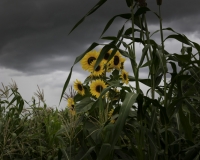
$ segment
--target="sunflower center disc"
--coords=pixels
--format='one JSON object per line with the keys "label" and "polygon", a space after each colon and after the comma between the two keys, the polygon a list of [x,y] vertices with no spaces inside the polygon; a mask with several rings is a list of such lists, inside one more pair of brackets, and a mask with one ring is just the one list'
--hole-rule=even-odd
{"label": "sunflower center disc", "polygon": [[99,72],[101,68],[100,67],[100,66],[99,66],[94,70],[98,72],[98,70]]}
{"label": "sunflower center disc", "polygon": [[104,59],[107,60],[108,60],[109,56],[110,56],[109,53],[107,53],[104,55]]}
{"label": "sunflower center disc", "polygon": [[100,93],[103,89],[104,88],[100,85],[99,85],[97,86],[96,87],[96,91]]}
{"label": "sunflower center disc", "polygon": [[89,57],[87,62],[88,62],[89,65],[95,60],[97,59],[94,57]]}
{"label": "sunflower center disc", "polygon": [[127,76],[126,78],[126,74],[123,74],[124,81],[125,79],[126,81]]}
{"label": "sunflower center disc", "polygon": [[118,56],[114,56],[114,65],[118,65],[119,63],[119,57]]}
{"label": "sunflower center disc", "polygon": [[82,85],[78,84],[78,88],[81,92],[83,88],[82,89]]}
{"label": "sunflower center disc", "polygon": [[120,68],[123,69],[124,67],[124,61],[123,63],[122,61],[121,66]]}

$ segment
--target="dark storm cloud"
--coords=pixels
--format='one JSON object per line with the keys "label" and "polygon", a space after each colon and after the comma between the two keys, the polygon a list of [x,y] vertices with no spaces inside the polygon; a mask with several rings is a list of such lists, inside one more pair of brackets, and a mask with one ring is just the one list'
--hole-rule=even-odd
{"label": "dark storm cloud", "polygon": [[[117,14],[126,13],[130,11],[126,6],[125,1],[119,0],[110,0],[103,5],[100,9],[85,20],[75,31],[68,35],[69,32],[76,23],[81,18],[99,1],[95,0],[89,0],[85,1],[75,0],[21,0],[17,1],[9,0],[1,0],[0,5],[0,55],[0,67],[3,66],[7,68],[18,70],[28,74],[43,74],[58,70],[69,70],[76,56],[84,52],[91,43],[95,41],[97,42],[102,31],[108,20]],[[192,3],[188,3],[188,1],[175,0],[163,1],[162,9],[162,13],[165,25],[170,24],[181,31],[193,31],[197,30],[200,23],[197,19],[200,14],[198,7],[200,5],[200,1],[192,1]],[[123,23],[119,18],[111,27],[113,28],[107,31],[105,35],[114,35],[120,28]],[[147,1],[149,9],[150,8],[154,11],[158,11],[158,8],[155,1]],[[150,18],[149,23],[154,24],[158,22],[158,19],[155,19],[151,12],[146,16]],[[191,25],[187,25],[189,21]]]}
{"label": "dark storm cloud", "polygon": [[[180,32],[192,32],[196,30],[197,32],[200,25],[200,19],[199,21],[200,13],[199,7],[200,5],[200,1],[196,0],[195,1],[179,0],[163,0],[161,7],[161,13],[164,25],[164,26],[168,27],[172,27]],[[148,6],[151,10],[157,12],[158,14],[158,6],[154,4],[156,0],[150,1],[152,0],[147,0]],[[154,13],[150,13],[146,16],[150,18],[149,22],[151,23],[155,23],[159,21],[158,20],[155,15],[152,14]]]}

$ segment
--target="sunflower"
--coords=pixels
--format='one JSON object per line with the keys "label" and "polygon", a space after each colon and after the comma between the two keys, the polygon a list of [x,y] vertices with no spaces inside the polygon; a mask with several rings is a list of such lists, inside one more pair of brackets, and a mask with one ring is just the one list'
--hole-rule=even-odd
{"label": "sunflower", "polygon": [[98,58],[99,53],[96,51],[91,51],[87,53],[86,53],[84,57],[82,58],[80,64],[81,62],[81,65],[84,70],[88,70],[92,62]]}
{"label": "sunflower", "polygon": [[109,51],[105,53],[104,58],[101,60],[106,63],[107,63],[108,60],[112,52],[112,50],[109,50]]}
{"label": "sunflower", "polygon": [[90,86],[90,90],[91,94],[97,98],[99,97],[103,89],[107,87],[107,86],[103,80],[98,79],[94,81],[93,81]]}
{"label": "sunflower", "polygon": [[98,65],[96,69],[94,69],[96,61],[95,59],[91,64],[90,68],[88,69],[91,73],[92,71],[92,76],[99,76],[103,74],[104,72],[104,63],[102,62]]}
{"label": "sunflower", "polygon": [[67,101],[68,102],[67,105],[70,109],[73,109],[74,107],[74,99],[72,98],[68,98]]}
{"label": "sunflower", "polygon": [[120,70],[121,66],[121,63],[125,61],[123,57],[122,59],[121,53],[120,55],[119,51],[117,51],[112,59],[111,67],[116,69],[119,70]]}
{"label": "sunflower", "polygon": [[84,94],[85,96],[85,91],[81,82],[82,81],[80,81],[76,79],[76,81],[74,83],[74,88],[79,94],[83,96]]}
{"label": "sunflower", "polygon": [[130,83],[129,82],[128,75],[128,71],[127,73],[124,69],[123,71],[122,69],[120,78],[122,78],[122,82],[126,84]]}
{"label": "sunflower", "polygon": [[126,59],[125,58],[121,58],[121,65],[120,69],[122,69],[123,71],[124,67],[124,63]]}
{"label": "sunflower", "polygon": [[109,56],[110,58],[112,51],[113,50],[109,50],[109,51],[105,53],[104,58],[103,57],[102,61],[105,67],[106,64],[106,72],[111,72],[112,70],[112,68],[110,68],[112,61],[111,59],[108,63]]}

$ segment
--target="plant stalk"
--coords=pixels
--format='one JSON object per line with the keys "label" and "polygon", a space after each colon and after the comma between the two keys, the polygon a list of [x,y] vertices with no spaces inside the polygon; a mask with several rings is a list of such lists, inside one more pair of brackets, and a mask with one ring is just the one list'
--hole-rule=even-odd
{"label": "plant stalk", "polygon": [[[155,97],[155,67],[153,63],[153,55],[151,49],[151,47],[149,47],[149,49],[150,57],[152,61],[151,68],[152,68],[151,75],[152,88],[151,91],[152,95],[152,99],[156,98]],[[145,27],[146,33],[147,43],[150,44],[150,41],[148,29],[146,18],[145,14],[144,17]]]}
{"label": "plant stalk", "polygon": [[132,18],[131,16],[132,26],[132,49],[130,53],[130,56],[135,59],[133,60],[130,59],[133,71],[135,77],[135,81],[136,89],[137,93],[140,93],[140,90],[138,78],[139,68],[137,69],[136,57],[135,50],[135,45],[134,30],[134,8],[135,6],[133,1],[133,5],[131,7],[131,12]]}
{"label": "plant stalk", "polygon": [[[159,20],[160,24],[160,31],[161,39],[162,51],[163,57],[162,55],[163,61],[163,66],[164,64],[163,68],[164,82],[164,106],[166,109],[167,105],[167,93],[166,95],[167,90],[166,75],[166,62],[164,65],[165,59],[164,48],[163,35],[162,24],[161,11],[161,7],[159,4],[159,12],[160,20],[159,18],[160,22]],[[165,155],[166,153],[165,159],[167,160],[168,158],[168,140],[167,131],[167,127],[165,124]]]}

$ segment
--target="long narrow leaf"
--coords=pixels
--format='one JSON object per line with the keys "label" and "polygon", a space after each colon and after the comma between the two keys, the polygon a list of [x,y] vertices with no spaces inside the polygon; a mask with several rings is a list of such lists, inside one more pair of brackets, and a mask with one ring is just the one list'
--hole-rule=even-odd
{"label": "long narrow leaf", "polygon": [[112,142],[112,147],[114,146],[120,135],[126,121],[126,119],[130,112],[130,109],[135,102],[137,98],[138,94],[132,93],[126,93],[126,96],[119,113],[119,116],[115,124],[112,141],[111,144]]}
{"label": "long narrow leaf", "polygon": [[85,18],[94,12],[106,2],[108,0],[100,0],[87,14],[80,20],[76,23],[76,24],[71,30],[69,33],[69,34],[77,27],[83,22]]}

